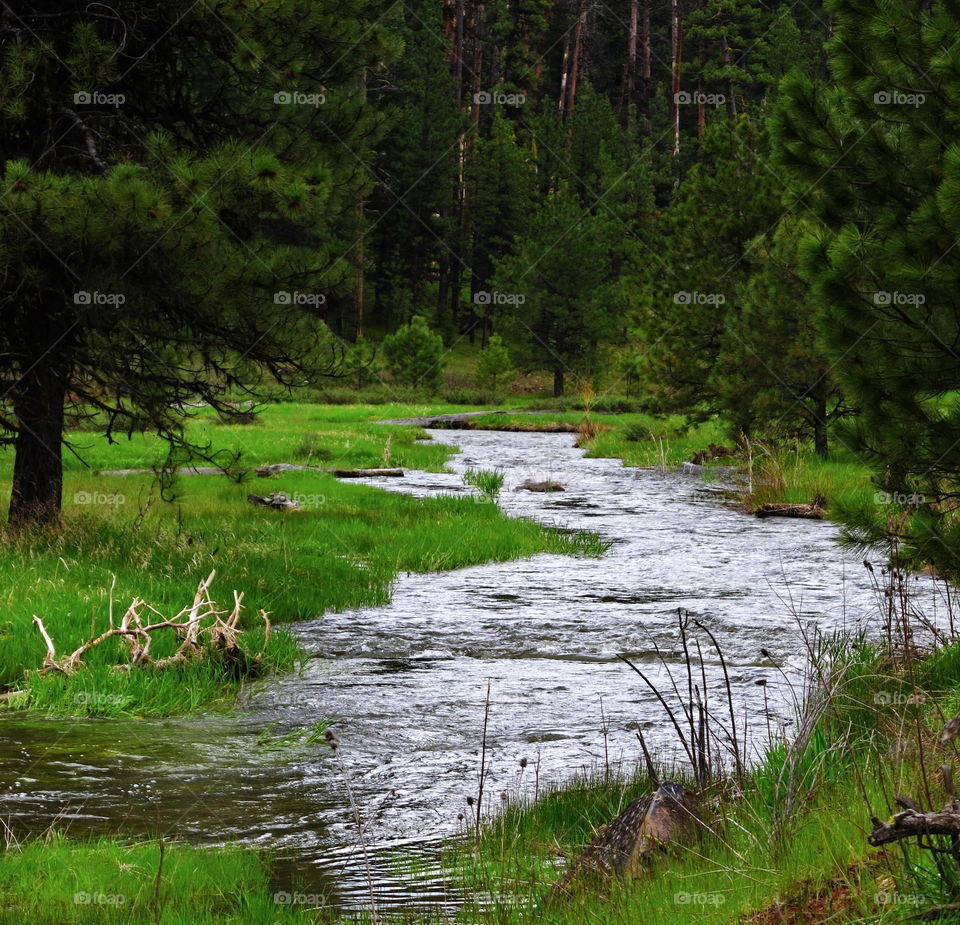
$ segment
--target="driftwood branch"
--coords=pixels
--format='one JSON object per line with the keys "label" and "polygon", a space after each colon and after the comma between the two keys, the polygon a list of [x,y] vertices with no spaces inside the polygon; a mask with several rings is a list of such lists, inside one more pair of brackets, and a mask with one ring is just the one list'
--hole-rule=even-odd
{"label": "driftwood branch", "polygon": [[[186,662],[190,658],[212,652],[231,665],[242,664],[244,674],[254,673],[262,661],[263,651],[251,659],[242,652],[238,642],[241,632],[240,624],[244,595],[234,590],[234,605],[231,611],[220,610],[210,596],[210,587],[217,573],[213,571],[199,584],[192,603],[169,620],[140,598],[135,598],[118,626],[109,629],[84,643],[67,656],[57,660],[54,644],[41,619],[35,615],[33,619],[48,648],[40,673],[58,672],[73,675],[83,664],[83,658],[90,650],[115,637],[120,637],[127,643],[128,663],[114,666],[119,670],[129,670],[135,666],[148,664],[160,670]],[[173,655],[157,660],[151,659],[150,648],[154,633],[163,629],[172,629],[180,639],[180,644]],[[264,649],[269,641],[271,625],[266,611],[261,610],[259,614],[265,625]],[[142,615],[145,610],[162,618],[153,622],[144,622]]]}
{"label": "driftwood branch", "polygon": [[894,815],[891,821],[883,822],[876,818],[871,819],[874,828],[867,838],[869,844],[876,847],[899,841],[906,838],[934,835],[946,835],[960,840],[960,801],[952,800],[941,811],[923,812],[910,808]]}
{"label": "driftwood branch", "polygon": [[248,495],[247,500],[252,504],[269,508],[271,509],[292,511],[301,509],[301,505],[298,501],[288,498],[283,494],[279,492],[274,492],[267,496],[260,496],[253,494]]}

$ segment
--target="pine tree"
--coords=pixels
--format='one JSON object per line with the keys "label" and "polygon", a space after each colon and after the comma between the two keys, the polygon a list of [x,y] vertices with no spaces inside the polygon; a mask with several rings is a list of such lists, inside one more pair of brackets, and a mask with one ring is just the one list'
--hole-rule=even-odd
{"label": "pine tree", "polygon": [[817,337],[813,302],[807,282],[799,276],[799,247],[804,231],[813,223],[788,215],[770,232],[749,243],[747,250],[748,269],[726,313],[720,350],[709,381],[734,429],[761,433],[774,438],[788,434],[812,437],[816,453],[827,455],[827,424],[848,411],[836,384],[830,379],[827,359]]}
{"label": "pine tree", "polygon": [[597,370],[600,343],[615,336],[621,323],[622,307],[617,277],[624,260],[624,243],[621,225],[604,213],[593,214],[583,208],[576,196],[565,187],[541,202],[514,253],[497,264],[495,297],[502,302],[503,328],[509,332],[521,362],[553,370],[555,395],[563,396],[567,374],[588,375]]}
{"label": "pine tree", "polygon": [[477,296],[488,291],[495,262],[512,252],[515,237],[521,232],[533,203],[533,173],[527,155],[516,142],[511,122],[501,112],[494,115],[490,137],[479,142],[469,169],[468,196],[471,227],[471,290],[473,310],[481,319],[484,345],[493,324],[496,307]]}
{"label": "pine tree", "polygon": [[368,211],[373,221],[373,246],[377,267],[373,313],[375,322],[393,329],[433,302],[437,262],[448,255],[456,227],[447,207],[458,177],[458,136],[467,122],[456,101],[456,83],[446,64],[446,52],[437,34],[441,25],[441,10],[434,2],[413,4],[397,31],[406,51],[391,76],[398,90],[389,96],[390,129],[376,166],[380,182]]}
{"label": "pine tree", "polygon": [[[744,114],[736,120],[712,123],[704,137],[701,160],[693,167],[649,238],[660,243],[640,250],[633,294],[641,370],[654,404],[662,410],[713,413],[724,409],[710,378],[722,346],[727,313],[749,268],[743,258],[749,242],[772,226],[780,213],[780,183],[765,166],[765,143],[760,125]],[[749,421],[743,420],[737,426],[748,430]]]}
{"label": "pine tree", "polygon": [[805,202],[823,220],[825,232],[810,237],[803,247],[803,271],[820,306],[819,323],[832,369],[860,414],[845,441],[874,469],[880,503],[847,512],[851,536],[863,540],[899,539],[906,557],[933,562],[946,574],[960,575],[960,523],[953,512],[960,493],[960,406],[955,397],[960,386],[960,304],[960,126],[955,118],[960,97],[960,10],[950,2],[915,3],[904,0],[830,0],[835,32],[827,48],[835,83],[828,87],[799,74],[789,78],[774,129],[785,162],[810,190]]}
{"label": "pine tree", "polygon": [[61,509],[63,433],[68,412],[101,411],[107,438],[143,425],[159,433],[174,448],[187,448],[182,422],[187,402],[205,401],[227,418],[237,410],[227,401],[228,389],[249,387],[265,368],[282,382],[303,369],[321,369],[331,361],[324,317],[344,286],[352,299],[351,241],[342,237],[369,182],[363,161],[381,119],[367,108],[360,75],[381,66],[395,51],[381,20],[390,7],[379,0],[320,3],[292,0],[264,5],[120,2],[106,16],[97,6],[66,0],[58,4],[24,3],[5,7],[0,35],[0,104],[3,108],[2,151],[5,195],[0,200],[0,268],[6,285],[0,306],[0,428],[15,451],[10,517],[11,524],[56,523]]}

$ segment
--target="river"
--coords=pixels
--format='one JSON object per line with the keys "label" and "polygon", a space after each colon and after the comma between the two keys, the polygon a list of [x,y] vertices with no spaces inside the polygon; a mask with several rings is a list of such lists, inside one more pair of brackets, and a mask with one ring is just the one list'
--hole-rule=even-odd
{"label": "river", "polygon": [[[0,732],[0,815],[21,832],[56,826],[72,833],[160,833],[201,843],[238,842],[277,850],[276,889],[319,893],[343,909],[365,906],[369,896],[349,797],[356,801],[371,846],[380,907],[422,908],[458,902],[431,861],[441,840],[462,830],[467,797],[476,794],[487,685],[490,689],[488,813],[502,802],[604,765],[632,768],[638,760],[637,728],[661,754],[675,754],[676,745],[656,699],[615,655],[626,652],[667,687],[654,647],[678,665],[677,609],[683,608],[711,629],[724,648],[738,713],[747,717],[759,749],[767,730],[790,721],[788,679],[798,679],[805,660],[801,626],[816,623],[823,631],[856,629],[874,619],[877,609],[869,575],[859,560],[843,556],[829,522],[749,518],[699,473],[630,469],[611,459],[586,459],[571,434],[434,431],[434,438],[461,449],[445,474],[408,471],[404,479],[377,481],[381,487],[420,496],[470,491],[460,477],[468,467],[502,470],[506,479],[500,502],[504,511],[566,528],[595,530],[613,545],[603,558],[537,557],[437,574],[399,576],[390,605],[321,616],[292,627],[311,655],[302,672],[258,688],[239,714],[162,721],[5,717]],[[323,745],[270,751],[257,746],[257,736],[272,722],[277,735],[329,716],[336,720],[339,756]],[[526,478],[559,480],[567,490],[547,495],[516,490]],[[414,879],[398,873],[394,852],[400,848],[426,862]],[[711,685],[719,679],[717,655],[703,639]],[[760,681],[764,681],[773,707],[767,716]]]}

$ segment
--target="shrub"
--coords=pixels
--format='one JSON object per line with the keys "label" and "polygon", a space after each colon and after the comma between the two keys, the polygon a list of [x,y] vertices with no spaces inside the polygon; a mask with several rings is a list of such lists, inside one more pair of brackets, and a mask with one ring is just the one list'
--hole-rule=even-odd
{"label": "shrub", "polygon": [[442,337],[429,329],[426,320],[421,316],[416,316],[409,323],[384,339],[383,352],[387,367],[395,381],[403,385],[423,387],[435,391],[440,388],[442,381],[444,347]]}
{"label": "shrub", "polygon": [[499,335],[493,334],[490,339],[487,347],[481,351],[477,364],[475,378],[479,388],[495,393],[501,391],[516,373],[511,360],[510,354]]}

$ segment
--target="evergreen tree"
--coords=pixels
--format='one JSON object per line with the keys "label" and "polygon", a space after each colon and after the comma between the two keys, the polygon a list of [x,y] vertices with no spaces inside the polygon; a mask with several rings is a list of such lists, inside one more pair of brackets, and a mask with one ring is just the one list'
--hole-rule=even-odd
{"label": "evergreen tree", "polygon": [[[633,288],[641,368],[654,405],[662,410],[713,413],[724,409],[716,390],[711,384],[713,369],[720,353],[728,311],[749,269],[744,257],[748,243],[773,225],[780,212],[781,187],[775,175],[766,169],[762,129],[751,117],[744,116],[709,126],[702,146],[702,158],[678,189],[675,199],[661,217],[653,234],[660,247],[640,250],[636,284]],[[749,431],[749,420],[736,421],[737,428]]]}
{"label": "evergreen tree", "polygon": [[820,307],[819,322],[831,367],[860,414],[846,441],[874,470],[881,503],[847,513],[851,535],[862,540],[901,539],[905,556],[932,562],[947,574],[960,575],[960,523],[954,513],[960,490],[960,404],[955,400],[960,383],[960,252],[960,124],[956,118],[960,95],[960,10],[951,2],[916,3],[899,0],[829,0],[835,32],[827,47],[835,84],[827,87],[799,74],[789,78],[774,129],[785,161],[810,191],[805,203],[818,214],[827,229],[805,241],[802,267]]}
{"label": "evergreen tree", "polygon": [[600,343],[615,336],[621,322],[622,306],[617,278],[624,259],[625,244],[620,225],[604,213],[593,214],[583,209],[575,195],[564,187],[540,204],[514,253],[497,263],[495,298],[503,301],[503,326],[511,334],[523,363],[553,370],[555,395],[563,396],[567,372],[583,376],[596,371]]}
{"label": "evergreen tree", "polygon": [[495,305],[477,299],[478,293],[488,292],[495,262],[512,252],[514,238],[521,232],[533,202],[533,174],[526,155],[516,143],[512,126],[504,115],[497,113],[494,117],[490,138],[479,141],[471,164],[468,200],[470,205],[472,262],[471,286],[474,310],[481,317],[484,345],[495,315]]}
{"label": "evergreen tree", "polygon": [[465,118],[457,106],[455,81],[447,67],[445,50],[440,38],[441,10],[435,2],[415,4],[405,12],[406,19],[397,30],[406,51],[392,76],[397,88],[390,98],[391,127],[377,165],[380,183],[368,210],[373,220],[373,251],[376,255],[374,320],[393,329],[433,302],[437,263],[452,247],[456,226],[447,208],[457,177],[458,163],[457,136],[465,128]]}
{"label": "evergreen tree", "polygon": [[710,387],[717,394],[726,416],[736,425],[749,432],[755,430],[776,438],[787,433],[812,437],[815,450],[821,456],[827,455],[827,422],[847,411],[838,389],[830,379],[827,359],[818,341],[812,297],[806,281],[799,276],[799,246],[806,223],[787,215],[773,231],[750,243],[747,274],[726,313],[720,351],[711,375]]}
{"label": "evergreen tree", "polygon": [[237,410],[226,400],[229,388],[248,388],[264,367],[282,382],[301,369],[329,366],[323,313],[352,268],[342,256],[352,248],[340,232],[369,183],[362,160],[343,153],[367,151],[380,118],[368,110],[360,79],[364,69],[378,68],[395,52],[381,21],[389,7],[379,0],[353,0],[332,4],[290,0],[264,5],[118,2],[107,15],[97,6],[66,0],[58,4],[24,3],[5,7],[0,35],[0,102],[5,113],[0,141],[6,194],[0,200],[0,265],[5,283],[0,310],[0,428],[16,451],[9,521],[15,525],[56,522],[61,508],[63,431],[70,408],[101,410],[107,437],[144,425],[184,449],[183,410],[188,402],[205,401],[227,418]]}
{"label": "evergreen tree", "polygon": [[437,391],[442,383],[444,346],[442,336],[430,330],[424,316],[415,316],[409,323],[386,337],[383,343],[383,353],[387,367],[396,382],[403,385]]}

